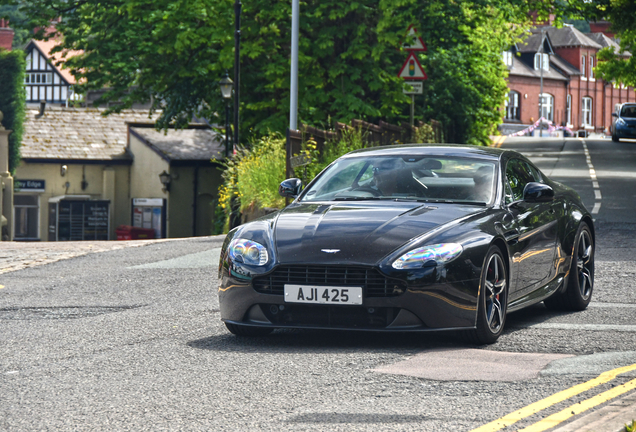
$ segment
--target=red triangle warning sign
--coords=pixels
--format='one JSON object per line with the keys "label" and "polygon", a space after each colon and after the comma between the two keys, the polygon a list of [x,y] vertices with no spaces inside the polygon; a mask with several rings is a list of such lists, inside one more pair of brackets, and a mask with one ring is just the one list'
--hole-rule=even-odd
{"label": "red triangle warning sign", "polygon": [[397,76],[409,80],[426,80],[427,76],[415,54],[411,52],[402,67]]}
{"label": "red triangle warning sign", "polygon": [[407,42],[403,44],[403,49],[407,51],[427,51],[427,48],[421,37],[417,35],[417,30],[411,24],[407,31]]}

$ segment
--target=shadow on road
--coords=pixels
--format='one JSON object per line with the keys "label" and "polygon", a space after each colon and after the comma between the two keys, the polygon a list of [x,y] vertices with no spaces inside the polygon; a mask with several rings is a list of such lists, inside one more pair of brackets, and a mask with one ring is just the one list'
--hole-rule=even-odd
{"label": "shadow on road", "polygon": [[330,350],[340,352],[366,350],[372,351],[377,350],[385,351],[389,349],[394,352],[407,352],[420,351],[424,348],[428,349],[449,348],[461,348],[467,346],[456,333],[447,332],[433,333],[390,333],[347,331],[292,329],[280,329],[265,337],[241,337],[228,334],[217,335],[189,342],[187,345],[193,348],[207,350],[237,352],[257,352],[261,353],[272,352],[305,353],[314,351],[323,353]]}

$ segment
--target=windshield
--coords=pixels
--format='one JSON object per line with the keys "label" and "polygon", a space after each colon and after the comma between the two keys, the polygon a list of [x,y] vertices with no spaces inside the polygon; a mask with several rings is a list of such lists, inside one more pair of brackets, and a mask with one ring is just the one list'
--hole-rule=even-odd
{"label": "windshield", "polygon": [[632,106],[623,106],[621,110],[620,116],[623,118],[636,118],[636,105]]}
{"label": "windshield", "polygon": [[486,204],[491,202],[494,196],[495,162],[476,159],[439,156],[401,156],[371,157],[360,156],[340,159],[331,166],[320,177],[302,196],[301,201],[313,201],[395,199],[403,199],[423,201],[479,203]]}

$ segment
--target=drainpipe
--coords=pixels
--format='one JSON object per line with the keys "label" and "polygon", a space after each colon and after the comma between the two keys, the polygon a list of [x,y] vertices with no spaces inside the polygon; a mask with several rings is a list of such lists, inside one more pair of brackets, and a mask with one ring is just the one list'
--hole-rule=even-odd
{"label": "drainpipe", "polygon": [[40,101],[40,105],[38,114],[35,115],[35,118],[41,118],[45,114],[46,102],[47,101]]}

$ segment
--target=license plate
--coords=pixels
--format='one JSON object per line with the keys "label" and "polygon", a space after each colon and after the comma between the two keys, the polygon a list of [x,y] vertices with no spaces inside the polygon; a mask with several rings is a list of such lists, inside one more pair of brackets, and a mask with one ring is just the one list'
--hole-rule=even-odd
{"label": "license plate", "polygon": [[319,304],[342,305],[362,305],[362,287],[343,287],[285,284],[284,288],[285,296],[285,302],[294,303]]}

